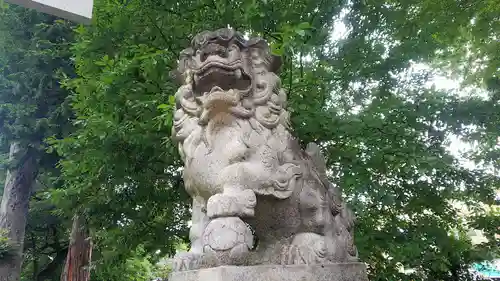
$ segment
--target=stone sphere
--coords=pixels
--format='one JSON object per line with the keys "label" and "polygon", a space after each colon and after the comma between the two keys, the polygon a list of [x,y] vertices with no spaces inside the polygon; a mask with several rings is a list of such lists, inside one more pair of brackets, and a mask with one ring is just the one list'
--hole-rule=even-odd
{"label": "stone sphere", "polygon": [[221,218],[217,218],[209,222],[205,230],[203,239],[204,241],[204,245],[208,245],[212,249],[216,251],[225,251],[230,250],[237,246],[242,244],[247,245],[248,248],[252,248],[253,242],[253,236],[252,231],[249,226],[238,217],[225,217]]}

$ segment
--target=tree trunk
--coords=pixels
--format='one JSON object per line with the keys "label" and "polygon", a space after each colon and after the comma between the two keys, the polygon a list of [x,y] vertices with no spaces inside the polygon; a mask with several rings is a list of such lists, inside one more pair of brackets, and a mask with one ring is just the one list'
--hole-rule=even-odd
{"label": "tree trunk", "polygon": [[23,151],[19,143],[15,142],[10,145],[10,151],[9,160],[14,161],[19,160],[15,166],[7,171],[3,196],[0,206],[0,230],[6,231],[7,236],[10,242],[16,247],[13,254],[4,260],[0,261],[0,281],[18,281],[20,277],[25,230],[27,218],[29,202],[34,180],[36,176],[37,172],[34,156],[27,150]]}
{"label": "tree trunk", "polygon": [[70,244],[64,269],[61,275],[61,281],[88,281],[90,278],[90,265],[92,249],[92,243],[87,226],[83,218],[78,215],[74,215],[70,240]]}

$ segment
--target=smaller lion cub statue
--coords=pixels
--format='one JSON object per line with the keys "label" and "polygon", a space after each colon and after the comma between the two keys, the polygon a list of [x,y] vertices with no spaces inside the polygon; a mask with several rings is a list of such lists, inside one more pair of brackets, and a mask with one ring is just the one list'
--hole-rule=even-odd
{"label": "smaller lion cub statue", "polygon": [[353,241],[354,216],[343,201],[340,193],[334,185],[328,181],[326,174],[326,164],[318,146],[311,142],[304,152],[289,131],[289,117],[286,107],[287,98],[277,74],[281,63],[279,57],[273,56],[267,43],[260,38],[247,40],[233,29],[221,29],[213,32],[203,32],[194,37],[191,48],[181,51],[178,69],[183,84],[176,93],[176,110],[174,114],[173,138],[176,142],[185,165],[183,172],[185,188],[192,198],[192,226],[190,230],[191,247],[188,252],[178,254],[173,258],[174,272],[224,265],[250,265],[273,264],[287,265],[332,263],[357,261],[357,250]]}

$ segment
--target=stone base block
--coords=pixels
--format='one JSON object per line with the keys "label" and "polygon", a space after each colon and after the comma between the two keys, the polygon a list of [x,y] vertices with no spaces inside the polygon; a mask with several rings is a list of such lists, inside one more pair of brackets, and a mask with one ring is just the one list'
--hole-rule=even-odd
{"label": "stone base block", "polygon": [[245,266],[225,266],[189,271],[175,272],[170,275],[169,281],[368,281],[365,264],[361,263],[339,263],[335,264],[313,265],[287,265],[289,266],[275,265]]}

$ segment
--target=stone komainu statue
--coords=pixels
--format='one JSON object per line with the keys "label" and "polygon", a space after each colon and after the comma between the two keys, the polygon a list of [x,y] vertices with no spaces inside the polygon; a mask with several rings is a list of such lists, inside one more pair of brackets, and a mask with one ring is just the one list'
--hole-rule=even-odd
{"label": "stone komainu statue", "polygon": [[173,137],[178,143],[180,153],[184,163],[184,181],[186,189],[193,199],[192,214],[192,226],[190,231],[191,247],[189,252],[178,254],[173,261],[175,271],[189,270],[222,265],[245,265],[278,264],[286,265],[349,262],[357,260],[357,251],[353,241],[353,215],[343,202],[339,190],[327,180],[325,160],[318,146],[312,143],[303,151],[289,131],[289,116],[286,110],[286,94],[276,73],[280,66],[280,59],[270,53],[269,45],[262,39],[245,40],[242,35],[230,29],[221,29],[216,31],[199,33],[192,41],[192,47],[181,52],[178,71],[183,83],[176,93],[176,109],[174,119]]}

